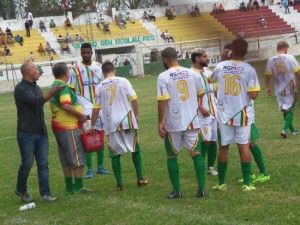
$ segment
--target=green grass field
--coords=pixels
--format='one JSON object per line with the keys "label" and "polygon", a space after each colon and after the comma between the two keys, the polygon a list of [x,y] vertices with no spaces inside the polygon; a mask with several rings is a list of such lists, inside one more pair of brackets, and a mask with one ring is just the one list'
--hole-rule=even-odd
{"label": "green grass field", "polygon": [[[39,203],[39,196],[36,166],[32,169],[28,182],[28,191],[36,200],[36,209],[21,212],[17,209],[23,204],[18,197],[14,194],[17,172],[20,162],[20,156],[16,139],[16,111],[13,94],[0,95],[0,118],[1,122],[0,141],[0,224],[123,224],[146,224],[198,224],[252,224],[271,225],[288,224],[300,224],[300,186],[299,173],[300,169],[299,144],[300,137],[290,137],[284,140],[279,136],[282,125],[282,115],[278,111],[275,96],[267,97],[264,91],[265,87],[263,72],[266,62],[253,63],[257,71],[261,82],[262,90],[255,104],[256,108],[256,124],[260,131],[261,137],[258,142],[263,152],[267,168],[271,176],[271,181],[256,185],[257,191],[246,193],[241,191],[242,184],[236,181],[242,177],[240,168],[239,155],[236,146],[232,145],[230,149],[230,159],[227,177],[228,192],[216,192],[211,189],[217,182],[217,177],[207,176],[207,186],[208,196],[200,199],[196,197],[197,185],[192,161],[186,149],[181,151],[179,157],[181,183],[183,199],[168,200],[164,197],[172,190],[168,177],[166,163],[166,156],[162,139],[158,136],[157,125],[156,80],[155,76],[130,80],[138,95],[139,99],[140,118],[139,131],[140,145],[142,150],[144,174],[149,181],[149,185],[142,188],[137,188],[135,173],[130,154],[125,155],[122,159],[122,171],[125,190],[121,192],[115,192],[115,180],[113,175],[97,175],[91,180],[84,179],[86,187],[94,189],[94,193],[70,197],[62,196],[65,190],[63,174],[59,160],[55,140],[50,127],[51,115],[48,102],[45,106],[46,120],[48,128],[50,147],[49,156],[50,182],[53,195],[59,197],[58,201],[51,203]],[[107,148],[105,148],[105,167],[112,171]],[[299,105],[295,113],[295,127],[300,128]],[[257,173],[259,169],[253,164],[253,170]]]}

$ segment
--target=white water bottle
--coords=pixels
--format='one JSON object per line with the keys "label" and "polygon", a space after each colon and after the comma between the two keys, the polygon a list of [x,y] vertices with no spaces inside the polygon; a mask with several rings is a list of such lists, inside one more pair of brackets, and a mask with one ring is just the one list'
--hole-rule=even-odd
{"label": "white water bottle", "polygon": [[19,210],[22,211],[33,209],[35,208],[35,203],[29,203],[31,204],[27,204],[20,207]]}

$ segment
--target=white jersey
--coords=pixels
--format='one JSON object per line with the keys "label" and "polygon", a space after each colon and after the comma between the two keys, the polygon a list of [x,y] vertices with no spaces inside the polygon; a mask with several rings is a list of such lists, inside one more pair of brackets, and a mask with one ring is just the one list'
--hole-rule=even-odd
{"label": "white jersey", "polygon": [[201,95],[204,91],[204,85],[201,78],[199,74],[190,69],[178,66],[176,67],[172,67],[158,76],[157,87],[157,100],[168,100],[167,104],[166,115],[165,127],[168,132],[176,132],[188,130],[197,129],[200,127],[199,120],[197,115],[198,111],[198,103],[197,96]]}
{"label": "white jersey", "polygon": [[[216,100],[215,92],[217,89],[217,84],[212,83],[208,78],[211,76],[212,72],[208,67],[204,67],[204,70],[201,74],[199,69],[193,68],[191,69],[193,70],[201,75],[202,78],[205,86],[204,87],[204,95],[201,97],[200,102],[203,108],[204,107],[209,112],[210,116],[210,117],[215,118],[217,113]],[[199,113],[199,119],[203,119],[204,117],[201,113],[200,111]]]}
{"label": "white jersey", "polygon": [[234,126],[247,126],[253,124],[254,116],[252,106],[252,101],[249,96],[247,92],[259,91],[260,89],[259,83],[255,69],[247,63],[242,61],[231,60],[229,61],[224,61],[219,63],[215,68],[210,79],[213,82],[218,82],[217,102],[218,106],[217,117],[218,122],[222,124]]}
{"label": "white jersey", "polygon": [[93,108],[101,108],[102,113],[104,121],[105,130],[105,134],[108,135],[113,132],[130,129],[138,129],[138,125],[132,109],[131,102],[137,98],[136,94],[132,87],[130,83],[126,78],[120,77],[109,77],[104,80],[96,89],[96,100]]}
{"label": "white jersey", "polygon": [[274,56],[269,59],[267,65],[265,72],[265,75],[273,75],[274,77],[274,91],[276,96],[284,96],[290,94],[296,93],[297,89],[295,77],[295,73],[300,70],[300,67],[294,56],[287,54],[281,54]]}
{"label": "white jersey", "polygon": [[[95,104],[95,89],[101,82],[104,78],[102,74],[101,64],[93,61],[89,66],[85,65],[82,63],[76,63],[70,71],[70,75],[69,82],[68,86],[75,90],[75,94],[77,95],[78,102],[81,106],[85,115],[91,115],[94,102]],[[103,130],[103,123],[101,117],[102,117],[101,112],[95,125],[95,129],[99,130]],[[88,130],[90,128],[90,120],[84,123],[84,129]]]}
{"label": "white jersey", "polygon": [[33,20],[33,15],[30,11],[28,14],[28,20]]}

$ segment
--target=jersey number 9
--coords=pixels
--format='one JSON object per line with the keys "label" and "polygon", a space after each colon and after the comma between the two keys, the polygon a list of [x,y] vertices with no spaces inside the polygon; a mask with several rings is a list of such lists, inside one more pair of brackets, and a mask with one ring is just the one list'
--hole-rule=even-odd
{"label": "jersey number 9", "polygon": [[183,94],[184,95],[180,96],[180,100],[182,101],[186,101],[189,97],[188,86],[186,80],[179,80],[177,83],[177,88],[178,92]]}

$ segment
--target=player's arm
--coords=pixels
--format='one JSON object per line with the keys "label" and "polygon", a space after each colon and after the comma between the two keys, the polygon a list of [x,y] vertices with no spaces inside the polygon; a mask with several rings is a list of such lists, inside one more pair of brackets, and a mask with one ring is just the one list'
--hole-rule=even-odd
{"label": "player's arm", "polygon": [[133,100],[132,99],[131,103],[133,110],[137,123],[139,122],[139,118],[138,107],[138,102],[137,98]]}
{"label": "player's arm", "polygon": [[300,70],[296,72],[295,71],[295,76],[296,76],[299,82],[300,82]]}
{"label": "player's arm", "polygon": [[165,112],[166,114],[167,101],[169,100],[158,100],[158,119],[159,135],[163,138],[165,138],[166,134],[165,128],[164,126]]}
{"label": "player's arm", "polygon": [[271,79],[272,71],[271,67],[271,63],[269,59],[265,72],[263,73],[265,74],[266,90],[266,94],[269,96],[273,95],[272,94],[270,87]]}
{"label": "player's arm", "polygon": [[83,114],[74,109],[74,107],[70,104],[63,104],[62,107],[68,114],[73,116],[77,118],[79,120],[77,121],[84,122],[88,119],[87,118],[86,115]]}
{"label": "player's arm", "polygon": [[93,130],[99,115],[99,113],[101,109],[102,108],[98,107],[96,109],[95,105],[92,111],[91,122],[91,130]]}

